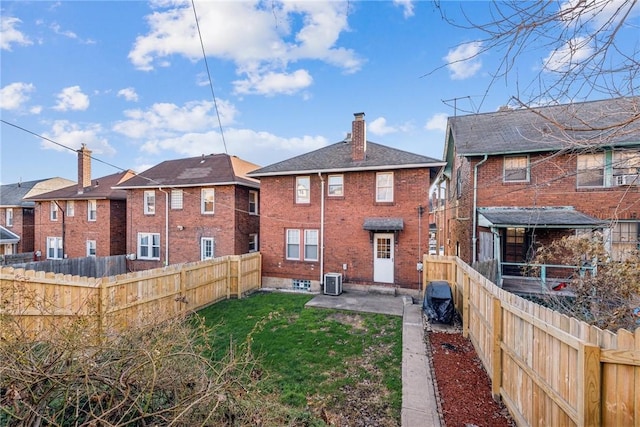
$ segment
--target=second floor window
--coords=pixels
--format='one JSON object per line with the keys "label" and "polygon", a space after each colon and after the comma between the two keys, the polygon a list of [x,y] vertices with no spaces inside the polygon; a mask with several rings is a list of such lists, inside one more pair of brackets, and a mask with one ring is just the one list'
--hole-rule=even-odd
{"label": "second floor window", "polygon": [[310,203],[310,176],[302,176],[296,178],[296,203],[301,204],[306,204]]}
{"label": "second floor window", "polygon": [[56,202],[54,201],[53,200],[50,204],[50,217],[51,221],[57,221],[58,217],[58,206]]}
{"label": "second floor window", "polygon": [[13,225],[13,209],[11,208],[7,208],[6,211],[5,225],[8,227],[12,227]]}
{"label": "second floor window", "polygon": [[249,205],[248,209],[250,214],[258,214],[258,192],[250,189],[249,194]]}
{"label": "second floor window", "polygon": [[343,175],[328,175],[328,195],[331,197],[339,197],[344,195],[343,182]]}
{"label": "second floor window", "polygon": [[214,189],[201,189],[201,214],[214,214],[215,193]]}
{"label": "second floor window", "polygon": [[88,221],[96,221],[97,217],[97,201],[95,200],[88,200],[87,208],[88,210]]}
{"label": "second floor window", "polygon": [[604,177],[605,155],[604,153],[595,153],[593,154],[580,154],[577,158],[577,187],[604,187]]}
{"label": "second floor window", "polygon": [[143,199],[144,207],[144,214],[149,215],[154,215],[155,213],[155,191],[151,190],[149,191],[144,191],[144,201]]}
{"label": "second floor window", "polygon": [[504,173],[503,178],[504,182],[524,182],[529,181],[529,156],[506,156],[504,159]]}
{"label": "second floor window", "polygon": [[393,196],[394,198],[393,189],[394,181],[392,172],[381,172],[376,174],[376,202],[393,202]]}
{"label": "second floor window", "polygon": [[75,203],[73,200],[69,200],[66,204],[66,216],[69,217],[74,217],[75,213]]}
{"label": "second floor window", "polygon": [[183,209],[183,190],[177,189],[179,190],[172,190],[171,193],[171,208],[172,210],[176,210]]}

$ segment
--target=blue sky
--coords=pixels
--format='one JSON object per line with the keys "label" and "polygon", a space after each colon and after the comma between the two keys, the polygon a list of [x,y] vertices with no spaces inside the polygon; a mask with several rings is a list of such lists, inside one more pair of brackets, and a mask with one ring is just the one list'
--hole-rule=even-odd
{"label": "blue sky", "polygon": [[[1,162],[0,182],[4,184],[58,176],[77,180],[76,152],[84,142],[93,152],[93,179],[129,168],[139,173],[163,160],[225,152],[263,166],[342,140],[351,127],[354,113],[365,112],[368,140],[441,160],[446,117],[454,114],[454,97],[460,114],[476,111],[495,111],[538,73],[552,52],[546,45],[526,52],[518,60],[517,75],[489,84],[501,58],[499,51],[473,55],[480,50],[479,34],[455,28],[443,20],[435,4],[425,1],[305,1],[293,3],[277,1],[194,1],[203,44],[198,35],[192,1],[162,0],[154,1],[1,1],[0,104],[3,122],[0,126]],[[440,5],[451,18],[462,20],[461,11],[481,19],[489,14],[488,2],[444,2]],[[638,43],[637,28],[630,33],[630,43]],[[207,64],[216,103],[208,79]]]}

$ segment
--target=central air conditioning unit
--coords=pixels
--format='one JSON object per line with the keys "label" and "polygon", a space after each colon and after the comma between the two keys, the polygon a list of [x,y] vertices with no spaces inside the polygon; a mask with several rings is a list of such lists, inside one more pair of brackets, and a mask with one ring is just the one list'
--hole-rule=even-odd
{"label": "central air conditioning unit", "polygon": [[332,295],[336,296],[342,293],[342,273],[326,273],[324,276],[324,294],[328,295]]}
{"label": "central air conditioning unit", "polygon": [[616,181],[616,185],[640,185],[640,175],[636,174],[629,174],[625,175],[621,175],[615,176]]}

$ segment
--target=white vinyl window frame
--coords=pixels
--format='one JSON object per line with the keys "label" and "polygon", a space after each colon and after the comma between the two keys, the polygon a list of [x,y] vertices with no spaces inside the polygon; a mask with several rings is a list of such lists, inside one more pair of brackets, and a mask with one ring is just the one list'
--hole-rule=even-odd
{"label": "white vinyl window frame", "polygon": [[14,221],[13,208],[6,208],[5,217],[5,225],[8,227],[12,227]]}
{"label": "white vinyl window frame", "polygon": [[327,180],[328,182],[328,197],[340,197],[344,196],[344,175],[340,174],[338,175],[329,175]]}
{"label": "white vinyl window frame", "polygon": [[160,233],[146,233],[142,232],[137,234],[137,258],[143,260],[160,260],[160,246],[161,242],[160,237]]}
{"label": "white vinyl window frame", "polygon": [[143,194],[143,202],[144,206],[143,210],[145,215],[155,215],[156,206],[155,191],[153,190],[145,190]]}
{"label": "white vinyl window frame", "polygon": [[87,217],[88,221],[93,222],[97,221],[97,200],[93,199],[94,200],[88,200],[87,203]]}
{"label": "white vinyl window frame", "polygon": [[384,203],[393,202],[394,200],[394,172],[377,172],[376,175],[376,202]]}
{"label": "white vinyl window frame", "polygon": [[215,256],[215,243],[214,238],[210,237],[202,237],[200,246],[201,246],[201,261],[213,259]]}
{"label": "white vinyl window frame", "polygon": [[175,189],[171,190],[171,209],[174,210],[179,210],[183,209],[183,190],[181,189]]}
{"label": "white vinyl window frame", "polygon": [[68,200],[66,203],[66,216],[69,217],[74,217],[75,215],[75,202],[72,200]]}
{"label": "white vinyl window frame", "polygon": [[215,189],[211,188],[202,188],[201,191],[201,214],[210,215],[215,214]]}
{"label": "white vinyl window frame", "polygon": [[58,219],[58,211],[59,209],[57,204],[55,201],[51,201],[50,204],[50,220],[53,221],[57,221]]}
{"label": "white vinyl window frame", "polygon": [[530,182],[530,157],[527,155],[520,155],[518,156],[504,156],[503,161],[503,182]]}
{"label": "white vinyl window frame", "polygon": [[63,254],[63,241],[61,237],[47,237],[46,242],[47,242],[46,259],[63,259],[64,255]]}
{"label": "white vinyl window frame", "polygon": [[94,240],[87,240],[86,243],[86,256],[89,257],[94,257],[96,256],[97,246],[97,242]]}
{"label": "white vinyl window frame", "polygon": [[296,204],[310,204],[310,176],[300,176],[296,177],[295,192],[296,195],[295,200]]}
{"label": "white vinyl window frame", "polygon": [[300,229],[286,229],[286,260],[300,260]]}
{"label": "white vinyl window frame", "polygon": [[250,190],[248,195],[249,199],[249,203],[248,210],[249,214],[256,215],[258,214],[258,200],[259,202],[258,195],[258,191],[252,190]]}
{"label": "white vinyl window frame", "polygon": [[248,252],[250,253],[259,251],[258,250],[258,234],[249,234],[249,243]]}
{"label": "white vinyl window frame", "polygon": [[310,229],[304,231],[304,261],[318,261],[319,257],[319,234],[318,230]]}

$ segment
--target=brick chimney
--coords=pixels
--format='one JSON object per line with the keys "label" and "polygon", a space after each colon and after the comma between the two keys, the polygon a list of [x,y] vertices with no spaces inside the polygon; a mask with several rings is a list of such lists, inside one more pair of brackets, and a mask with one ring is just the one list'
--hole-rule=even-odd
{"label": "brick chimney", "polygon": [[352,161],[360,161],[365,160],[366,156],[366,128],[364,118],[365,114],[363,112],[359,113],[354,113],[355,118],[352,124]]}
{"label": "brick chimney", "polygon": [[91,187],[91,151],[87,148],[85,144],[82,144],[81,150],[78,150],[78,194],[83,194],[84,188]]}

